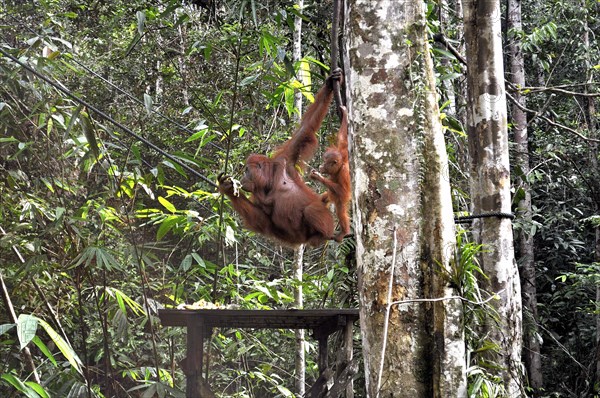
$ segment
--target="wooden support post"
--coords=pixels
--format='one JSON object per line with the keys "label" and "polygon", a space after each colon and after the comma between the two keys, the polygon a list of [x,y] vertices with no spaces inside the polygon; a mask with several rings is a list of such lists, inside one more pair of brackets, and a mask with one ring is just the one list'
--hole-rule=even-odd
{"label": "wooden support post", "polygon": [[[344,337],[343,335],[344,344],[345,360],[349,367],[353,357],[353,321],[347,321],[344,330]],[[353,382],[351,379],[346,388],[346,398],[354,398]]]}
{"label": "wooden support post", "polygon": [[191,398],[202,398],[202,388],[203,382],[202,377],[204,330],[204,320],[200,317],[195,317],[187,326],[187,355],[185,368],[186,378],[186,397]]}
{"label": "wooden support post", "polygon": [[319,374],[321,374],[327,369],[328,365],[328,335],[324,334],[319,334],[317,337],[319,348],[318,362]]}

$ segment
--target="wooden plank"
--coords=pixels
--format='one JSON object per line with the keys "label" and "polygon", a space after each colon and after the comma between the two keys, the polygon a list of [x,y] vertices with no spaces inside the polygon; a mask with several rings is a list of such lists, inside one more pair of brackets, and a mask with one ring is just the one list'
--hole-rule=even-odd
{"label": "wooden plank", "polygon": [[358,309],[330,309],[308,310],[245,310],[211,309],[193,310],[181,309],[159,309],[159,316],[163,326],[186,326],[193,318],[202,317],[207,328],[218,327],[249,328],[299,329],[317,329],[325,324],[334,326],[333,331],[341,329],[344,325],[339,325],[339,318],[342,317],[351,323],[357,320],[359,316]]}

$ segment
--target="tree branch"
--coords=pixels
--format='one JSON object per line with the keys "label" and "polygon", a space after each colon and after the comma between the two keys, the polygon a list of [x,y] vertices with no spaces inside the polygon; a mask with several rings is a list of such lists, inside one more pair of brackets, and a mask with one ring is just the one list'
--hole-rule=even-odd
{"label": "tree branch", "polygon": [[433,36],[434,41],[435,41],[441,44],[453,55],[454,55],[459,62],[466,66],[467,65],[467,61],[457,49],[453,47],[451,43],[449,43],[447,39],[443,34],[439,33]]}
{"label": "tree branch", "polygon": [[585,93],[573,91],[566,90],[557,86],[555,87],[522,87],[518,89],[521,91],[529,91],[530,93],[549,92],[558,93],[572,96],[587,97],[600,97],[600,93]]}
{"label": "tree branch", "polygon": [[553,126],[564,130],[580,138],[586,142],[590,143],[592,142],[596,143],[600,143],[600,139],[596,139],[587,137],[583,135],[577,131],[571,128],[556,122],[546,117],[539,114],[539,111],[532,110],[525,107],[519,103],[507,92],[506,95],[511,101],[512,103],[520,109],[526,112],[534,114],[534,117],[537,117],[543,120],[549,124]]}

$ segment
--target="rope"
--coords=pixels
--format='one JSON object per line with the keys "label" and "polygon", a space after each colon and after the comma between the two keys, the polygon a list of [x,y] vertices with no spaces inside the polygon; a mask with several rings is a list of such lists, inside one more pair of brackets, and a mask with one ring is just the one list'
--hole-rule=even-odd
{"label": "rope", "polygon": [[454,220],[455,223],[464,223],[480,218],[489,218],[493,217],[513,219],[515,218],[515,215],[511,213],[497,212],[489,212],[491,213],[478,214],[465,216],[455,217]]}
{"label": "rope", "polygon": [[[331,35],[331,71],[335,70],[338,66],[339,44],[339,25],[341,2],[343,0],[333,0],[333,13]],[[334,99],[336,103],[338,112],[338,116],[341,118],[342,114],[340,108],[343,105],[341,95],[340,89],[340,85],[338,81],[334,81],[333,86]]]}
{"label": "rope", "polygon": [[76,102],[88,108],[126,133],[180,166],[209,184],[216,189],[217,185],[213,181],[200,173],[170,154],[166,152],[154,144],[137,134],[119,122],[115,120],[107,114],[74,94],[69,90],[54,82],[31,67],[10,54],[0,47],[0,53],[19,65],[39,79],[45,82],[66,95]]}

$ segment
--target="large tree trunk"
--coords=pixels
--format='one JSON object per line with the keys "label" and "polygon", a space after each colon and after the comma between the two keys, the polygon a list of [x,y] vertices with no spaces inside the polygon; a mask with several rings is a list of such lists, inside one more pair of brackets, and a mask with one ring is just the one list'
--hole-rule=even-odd
{"label": "large tree trunk", "polygon": [[[511,213],[510,182],[506,101],[503,71],[499,0],[478,1],[474,0],[463,0],[463,5],[468,73],[467,77],[468,93],[467,129],[471,162],[470,175],[473,214]],[[503,379],[508,396],[520,396],[522,391],[520,358],[522,339],[521,300],[519,277],[514,257],[513,238],[510,218],[500,216],[477,219],[473,224],[473,232],[476,241],[484,245],[485,249],[481,255],[480,264],[488,278],[481,281],[484,288],[492,294],[497,294],[500,299],[489,302],[498,314],[491,315],[481,331],[497,345],[498,351],[488,350],[486,359],[497,364],[499,374]]]}
{"label": "large tree trunk", "polygon": [[518,216],[522,226],[518,233],[519,259],[523,306],[527,314],[524,318],[524,342],[525,348],[523,357],[529,381],[529,386],[538,392],[543,386],[543,379],[541,363],[539,332],[537,325],[538,320],[537,305],[537,294],[534,251],[531,189],[528,179],[530,172],[527,121],[526,111],[522,110],[526,105],[525,96],[521,95],[520,89],[525,86],[525,75],[523,54],[521,48],[521,35],[522,31],[521,14],[521,0],[508,0],[507,39],[510,64],[510,80],[516,88],[514,99],[520,106],[513,106],[511,113],[516,147],[515,164],[518,174],[515,178],[515,183],[519,188]]}
{"label": "large tree trunk", "polygon": [[352,116],[352,164],[354,187],[354,218],[357,246],[357,260],[362,336],[368,397],[466,397],[465,364],[461,302],[451,298],[455,293],[446,277],[454,248],[454,233],[449,182],[447,178],[447,158],[439,116],[432,66],[427,43],[423,4],[419,2],[395,2],[387,0],[352,0],[348,8],[349,65],[346,83],[350,90],[348,105]]}

